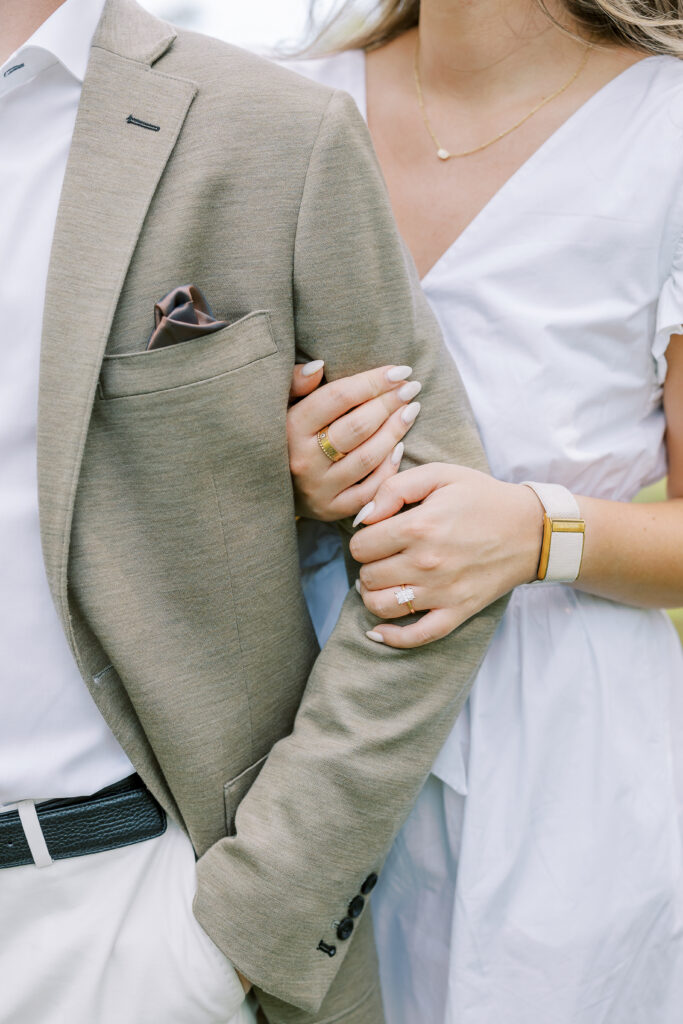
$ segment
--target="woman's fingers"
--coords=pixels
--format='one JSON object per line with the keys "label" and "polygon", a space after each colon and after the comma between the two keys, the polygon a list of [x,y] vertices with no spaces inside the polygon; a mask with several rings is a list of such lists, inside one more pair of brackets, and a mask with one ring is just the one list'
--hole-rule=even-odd
{"label": "woman's fingers", "polygon": [[[386,482],[378,492],[373,501],[362,509],[354,521],[354,527],[364,523],[370,525],[385,520],[399,512],[404,506],[420,502],[435,490],[449,482],[453,471],[453,466],[443,466],[437,462],[413,468]],[[442,471],[445,467],[447,474]]]}
{"label": "woman's fingers", "polygon": [[[347,454],[335,464],[333,479],[339,493],[364,480],[380,466],[384,461],[394,453],[397,445],[409,431],[416,417],[407,422],[403,414],[410,406],[404,406],[394,412],[375,434],[357,448]],[[374,497],[379,486],[379,481],[370,496]],[[401,460],[396,455],[397,461]]]}
{"label": "woman's fingers", "polygon": [[429,609],[424,601],[424,597],[420,589],[409,584],[389,588],[379,591],[371,591],[366,588],[360,579],[356,582],[356,589],[360,594],[367,609],[379,619],[393,620],[413,614],[406,601],[399,602],[398,598],[403,596],[403,591],[410,588],[414,595],[410,602],[414,611],[424,611]]}
{"label": "woman's fingers", "polygon": [[346,518],[355,516],[360,508],[371,500],[378,488],[387,479],[399,472],[405,446],[401,440],[390,453],[370,475],[336,495],[333,506],[336,518]]}
{"label": "woman's fingers", "polygon": [[[290,462],[298,509],[301,514],[324,520],[356,515],[361,507],[369,502],[379,487],[398,471],[402,453],[397,447],[416,419],[421,405],[413,399],[420,388],[419,382],[406,382],[412,368],[405,366],[386,366],[318,387],[291,404],[287,414],[287,432]],[[313,363],[295,370],[292,385],[292,396],[299,396],[321,377],[323,366]],[[326,429],[329,442],[343,457],[333,462],[329,459],[317,436],[321,429]]]}
{"label": "woman's fingers", "polygon": [[[396,421],[397,428],[394,432],[394,444],[407,432],[419,411],[419,403],[414,403],[417,408],[414,415],[403,416],[423,386],[417,381],[407,381],[399,387],[385,393],[363,404],[330,424],[327,430],[329,440],[338,451],[345,454],[355,451],[375,435],[393,414],[400,410],[400,414]],[[389,452],[384,451],[381,458]]]}
{"label": "woman's fingers", "polygon": [[381,623],[365,634],[369,640],[399,649],[411,649],[424,646],[448,635],[466,619],[458,611],[451,609],[435,609],[420,617],[417,621],[404,626]]}
{"label": "woman's fingers", "polygon": [[290,389],[290,401],[305,397],[314,391],[322,381],[324,370],[324,360],[316,360],[305,364],[297,364],[294,369]]}
{"label": "woman's fingers", "polygon": [[[414,514],[420,510],[410,509],[356,532],[350,542],[350,551],[354,559],[361,563],[370,563],[383,559],[387,559],[404,551],[419,529],[419,518]],[[381,489],[386,488],[394,479],[398,479],[409,470],[395,476],[383,483]]]}
{"label": "woman's fingers", "polygon": [[403,627],[389,622],[380,622],[365,634],[370,640],[400,649],[410,649],[423,646],[446,636],[465,621],[470,613],[460,609],[446,608],[429,609],[426,593],[422,588],[406,584],[377,591],[369,591],[359,578],[356,583],[356,588],[368,610],[379,619],[395,620],[414,614],[406,601],[399,601],[399,597],[405,598],[405,590],[412,591],[411,605],[415,612],[427,611],[419,619]]}
{"label": "woman's fingers", "polygon": [[[389,591],[400,583],[420,587],[428,586],[433,589],[435,582],[429,573],[416,569],[406,550],[388,557],[361,565],[359,575],[363,588],[368,591],[380,592]],[[432,606],[437,603],[432,599]]]}
{"label": "woman's fingers", "polygon": [[[317,496],[316,504],[327,503],[327,508],[323,516],[319,506],[318,518],[332,519],[352,517],[374,497],[379,487],[399,471],[404,449],[402,439],[410,429],[419,411],[417,402],[399,408],[367,442],[335,463],[330,462],[322,452],[316,438],[310,439],[304,448],[295,448],[290,439],[290,464],[299,492]],[[413,414],[408,417],[402,415],[408,409]],[[326,497],[321,497],[323,490]]]}
{"label": "woman's fingers", "polygon": [[407,366],[385,366],[331,382],[316,390],[292,410],[296,417],[298,429],[308,436],[314,436],[354,408],[397,388],[411,375],[412,369]]}

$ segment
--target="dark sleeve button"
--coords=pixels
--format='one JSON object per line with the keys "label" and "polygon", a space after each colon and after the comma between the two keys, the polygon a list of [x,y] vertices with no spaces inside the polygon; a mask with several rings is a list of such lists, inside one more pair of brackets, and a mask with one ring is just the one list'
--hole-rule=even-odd
{"label": "dark sleeve button", "polygon": [[373,890],[377,883],[378,877],[376,873],[371,873],[366,879],[363,883],[361,887],[361,892],[365,897]]}
{"label": "dark sleeve button", "polygon": [[350,937],[354,929],[354,923],[352,919],[347,917],[341,921],[337,929],[337,936],[339,940],[344,941]]}
{"label": "dark sleeve button", "polygon": [[348,907],[348,913],[351,918],[355,919],[359,917],[364,909],[365,903],[363,896],[358,895],[352,899]]}

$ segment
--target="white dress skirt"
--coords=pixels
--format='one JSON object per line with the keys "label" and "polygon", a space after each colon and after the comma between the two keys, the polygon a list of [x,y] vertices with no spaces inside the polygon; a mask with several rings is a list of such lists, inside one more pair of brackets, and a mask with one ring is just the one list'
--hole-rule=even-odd
{"label": "white dress skirt", "polygon": [[[683,653],[668,616],[589,596],[564,585],[531,584],[516,589],[477,678],[471,695],[390,855],[373,903],[388,1024],[683,1024]],[[662,395],[669,335],[683,331],[683,61],[651,56],[625,71],[584,104],[505,184],[422,281],[465,383],[494,476],[509,481],[537,480],[561,483],[579,494],[624,502],[666,473]],[[324,641],[347,589],[338,547],[326,527],[304,527],[302,550],[309,607]],[[349,91],[365,114],[364,54],[353,52],[296,67],[320,82]]]}

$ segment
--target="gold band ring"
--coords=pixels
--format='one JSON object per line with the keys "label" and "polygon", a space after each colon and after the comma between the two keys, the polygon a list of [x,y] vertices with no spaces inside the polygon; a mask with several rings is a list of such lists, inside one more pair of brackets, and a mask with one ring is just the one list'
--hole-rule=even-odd
{"label": "gold band ring", "polygon": [[408,585],[402,585],[395,593],[396,602],[400,605],[406,605],[411,614],[417,614],[413,604],[415,597],[414,589]]}
{"label": "gold band ring", "polygon": [[317,437],[318,443],[322,451],[329,460],[334,463],[344,458],[344,453],[339,452],[330,441],[326,428],[317,432]]}

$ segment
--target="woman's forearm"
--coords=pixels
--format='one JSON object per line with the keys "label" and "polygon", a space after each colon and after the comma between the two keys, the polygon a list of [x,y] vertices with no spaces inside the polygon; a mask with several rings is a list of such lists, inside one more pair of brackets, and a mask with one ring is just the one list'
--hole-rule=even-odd
{"label": "woman's forearm", "polygon": [[583,562],[576,588],[599,596],[637,606],[654,607],[678,607],[683,605],[683,497],[660,503],[634,504],[580,497],[578,501],[586,524]]}
{"label": "woman's forearm", "polygon": [[667,351],[668,372],[664,389],[664,408],[667,424],[666,438],[669,468],[668,491],[670,500],[654,504],[632,504],[585,498],[578,498],[586,523],[584,557],[577,587],[582,590],[625,603],[641,606],[683,607],[683,336],[674,335]]}

